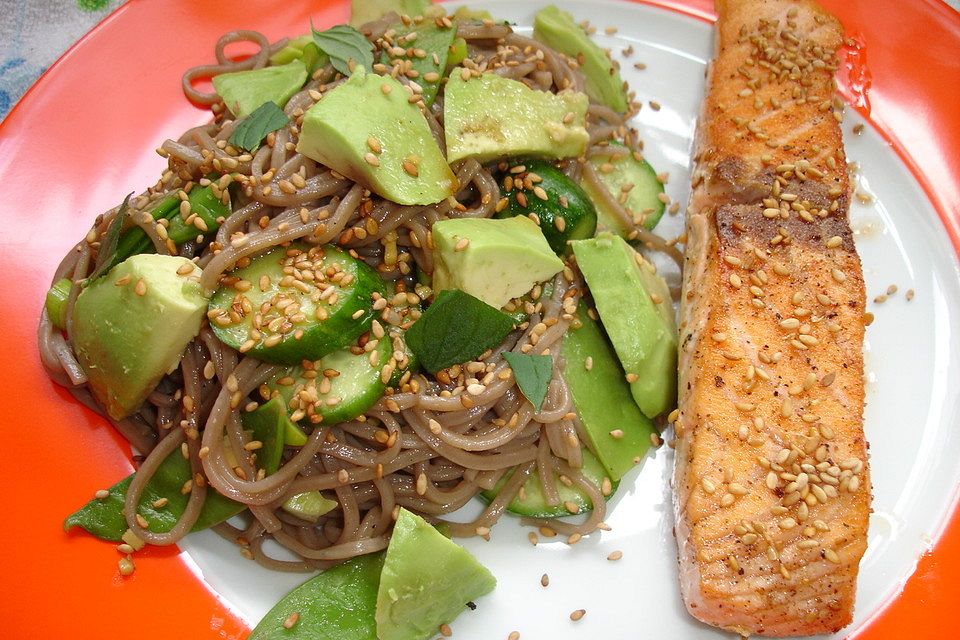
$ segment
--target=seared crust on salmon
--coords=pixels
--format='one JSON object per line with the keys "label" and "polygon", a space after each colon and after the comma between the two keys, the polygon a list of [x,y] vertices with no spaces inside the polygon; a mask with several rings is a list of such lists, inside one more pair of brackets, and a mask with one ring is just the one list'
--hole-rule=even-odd
{"label": "seared crust on salmon", "polygon": [[690,613],[703,622],[746,635],[795,636],[837,631],[851,621],[859,562],[865,550],[870,506],[870,481],[863,427],[864,283],[848,220],[849,186],[833,78],[843,31],[836,19],[811,0],[718,0],[718,39],[696,141],[693,192],[687,214],[687,238],[680,326],[680,406],[674,417],[676,440],[674,497],[682,595]]}

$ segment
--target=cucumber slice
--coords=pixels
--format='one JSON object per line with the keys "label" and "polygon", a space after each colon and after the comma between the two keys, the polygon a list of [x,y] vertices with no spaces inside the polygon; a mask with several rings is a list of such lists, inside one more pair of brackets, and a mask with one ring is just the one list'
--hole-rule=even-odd
{"label": "cucumber slice", "polygon": [[[383,376],[383,369],[392,359],[393,349],[390,340],[380,340],[370,352],[354,347],[339,350],[311,364],[308,370],[299,365],[281,373],[266,383],[263,392],[271,398],[277,395],[282,397],[295,422],[333,424],[349,421],[362,414],[377,402],[387,388]],[[293,439],[287,437],[288,444],[294,445],[296,440],[295,434]],[[354,353],[354,348],[361,353]]]}
{"label": "cucumber slice", "polygon": [[[565,505],[568,502],[576,505],[580,513],[594,509],[592,502],[577,486],[567,487],[557,478],[557,482],[560,504],[553,506],[547,504],[538,474],[534,473],[526,481],[523,488],[524,500],[518,494],[507,507],[508,512],[521,516],[544,518],[560,517],[572,515]],[[602,488],[604,479],[611,480],[603,466],[589,450],[584,450],[582,473]],[[512,473],[511,470],[491,489],[480,493],[481,498],[488,502],[493,500]],[[611,497],[616,490],[620,481],[611,481]]]}
{"label": "cucumber slice", "polygon": [[254,259],[250,265],[232,272],[211,299],[208,317],[218,338],[227,345],[265,361],[293,365],[319,359],[354,342],[369,329],[376,312],[372,308],[374,293],[384,294],[384,283],[372,268],[333,245],[313,248],[303,244],[294,244],[288,247],[278,247]]}
{"label": "cucumber slice", "polygon": [[[664,187],[657,177],[656,171],[647,161],[628,152],[594,155],[590,161],[610,194],[616,199],[633,215],[635,223],[649,230],[655,227],[663,215],[666,204],[660,200],[660,194],[664,193]],[[605,204],[605,199],[585,181],[582,186],[596,204],[599,226],[627,238],[632,229]],[[627,148],[619,142],[611,142],[610,146],[617,151],[623,151]],[[625,199],[621,194],[626,193]],[[622,191],[626,187],[628,191]]]}
{"label": "cucumber slice", "polygon": [[589,238],[594,235],[598,220],[596,208],[586,192],[548,160],[525,159],[502,165],[505,170],[500,175],[500,181],[506,191],[507,205],[494,216],[500,218],[534,214],[548,243],[555,253],[562,255],[568,251],[567,241]]}

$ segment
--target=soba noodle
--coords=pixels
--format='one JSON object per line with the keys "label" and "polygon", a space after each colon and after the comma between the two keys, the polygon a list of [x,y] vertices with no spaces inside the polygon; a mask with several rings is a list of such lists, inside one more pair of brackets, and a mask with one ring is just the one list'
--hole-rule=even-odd
{"label": "soba noodle", "polygon": [[[260,401],[259,386],[279,370],[225,346],[206,325],[183,353],[179,369],[165,378],[136,414],[113,424],[144,457],[127,493],[124,515],[132,532],[149,544],[174,544],[192,529],[211,489],[250,507],[246,526],[218,525],[216,530],[244,547],[246,555],[271,568],[290,571],[312,571],[386,546],[396,508],[403,506],[437,522],[510,474],[497,495],[474,521],[448,523],[454,536],[486,535],[530,477],[539,478],[548,505],[559,505],[558,477],[582,490],[594,504],[591,514],[580,523],[540,520],[528,521],[566,535],[591,533],[605,518],[605,501],[601,488],[580,472],[584,444],[563,371],[559,344],[574,318],[569,312],[584,292],[583,282],[569,274],[555,277],[551,296],[537,301],[527,323],[477,362],[451,368],[445,377],[416,373],[359,418],[343,424],[317,425],[303,447],[287,447],[279,471],[265,476],[250,458],[240,417],[246,403]],[[339,83],[331,66],[320,68],[284,108],[293,125],[269,135],[266,144],[254,153],[237,152],[226,143],[236,124],[215,94],[200,92],[193,83],[218,73],[265,67],[270,53],[282,46],[251,30],[222,35],[215,48],[217,63],[192,68],[183,75],[183,92],[195,103],[212,106],[216,119],[160,146],[170,166],[156,185],[130,201],[132,223],[144,230],[158,253],[177,253],[193,258],[203,268],[202,285],[212,291],[232,268],[269,249],[299,239],[316,245],[333,242],[354,250],[389,280],[407,280],[414,264],[429,274],[434,269],[427,239],[431,224],[446,217],[492,217],[501,190],[490,169],[471,159],[453,165],[461,187],[456,196],[433,206],[404,206],[373,196],[361,186],[295,151],[298,124],[317,96]],[[464,66],[517,79],[539,90],[583,89],[585,79],[563,56],[503,25],[468,24],[458,27],[470,50]],[[233,182],[240,182],[233,212],[209,241],[175,246],[156,232],[149,205],[196,184],[210,185],[217,196]],[[167,454],[185,449],[194,478],[185,513],[171,530],[157,534],[141,526],[135,513],[145,486]],[[44,314],[39,327],[40,354],[51,377],[89,407],[102,412],[85,385],[86,378],[72,351],[70,320],[62,334]],[[539,412],[521,396],[502,353],[519,351],[552,356],[555,375]],[[92,271],[97,256],[95,244],[117,213],[116,208],[99,217],[88,235],[62,261],[55,275],[79,282]],[[633,141],[621,115],[592,104],[588,117],[592,153],[612,153],[606,143],[613,137]],[[339,506],[315,523],[301,520],[279,508],[289,497],[312,489],[335,493]],[[570,160],[562,165],[570,176],[584,178],[604,192],[591,165]],[[443,94],[425,115],[443,149]],[[228,58],[224,48],[235,42],[253,43],[258,52],[239,63]],[[677,251],[652,234],[643,231],[640,240],[669,254]],[[297,559],[291,560],[271,556],[266,542],[273,539]],[[364,26],[373,41],[385,34],[388,20]],[[612,195],[610,208],[633,225],[628,214]],[[470,382],[486,385],[478,396],[463,392]],[[69,299],[67,319],[79,289],[75,285]],[[296,190],[281,189],[281,181],[296,182]],[[395,254],[392,264],[383,266],[387,249]],[[224,174],[212,182],[201,176]],[[203,374],[212,362],[213,378]]]}

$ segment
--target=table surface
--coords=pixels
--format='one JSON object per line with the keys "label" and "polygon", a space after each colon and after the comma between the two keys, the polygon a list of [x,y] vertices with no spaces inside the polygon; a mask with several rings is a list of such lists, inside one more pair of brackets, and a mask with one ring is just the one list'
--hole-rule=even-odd
{"label": "table surface", "polygon": [[[4,16],[0,24],[0,120],[4,117],[41,74],[68,48],[126,0],[0,0],[0,16]],[[944,0],[947,4],[960,11],[960,0]],[[163,0],[138,0],[159,2]]]}

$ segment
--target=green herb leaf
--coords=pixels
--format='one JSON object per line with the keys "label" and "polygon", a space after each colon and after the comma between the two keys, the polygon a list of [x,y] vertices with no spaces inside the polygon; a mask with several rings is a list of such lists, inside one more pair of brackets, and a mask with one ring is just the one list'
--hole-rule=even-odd
{"label": "green herb leaf", "polygon": [[329,56],[331,64],[339,72],[347,76],[353,72],[349,61],[353,60],[355,64],[364,66],[368,71],[372,70],[373,62],[373,46],[362,33],[348,25],[337,25],[324,31],[317,31],[313,26],[311,21],[311,27],[314,43],[325,53]]}
{"label": "green herb leaf", "polygon": [[120,234],[126,218],[130,199],[134,192],[132,192],[126,196],[117,213],[107,230],[101,242],[96,261],[94,270],[87,279],[85,284],[88,285],[103,275],[114,265]]}
{"label": "green herb leaf", "polygon": [[545,398],[552,377],[553,361],[549,355],[532,355],[506,351],[503,355],[511,367],[515,378],[522,393],[531,403],[538,412]]}
{"label": "green herb leaf", "polygon": [[445,290],[440,292],[434,302],[406,332],[405,341],[427,371],[434,373],[442,369],[474,359],[488,349],[500,344],[513,328],[513,318],[469,294],[458,290]]}
{"label": "green herb leaf", "polygon": [[289,119],[283,111],[273,102],[266,102],[254,111],[247,117],[239,121],[228,142],[235,146],[251,152],[255,151],[263,140],[268,134],[281,128],[289,123]]}

